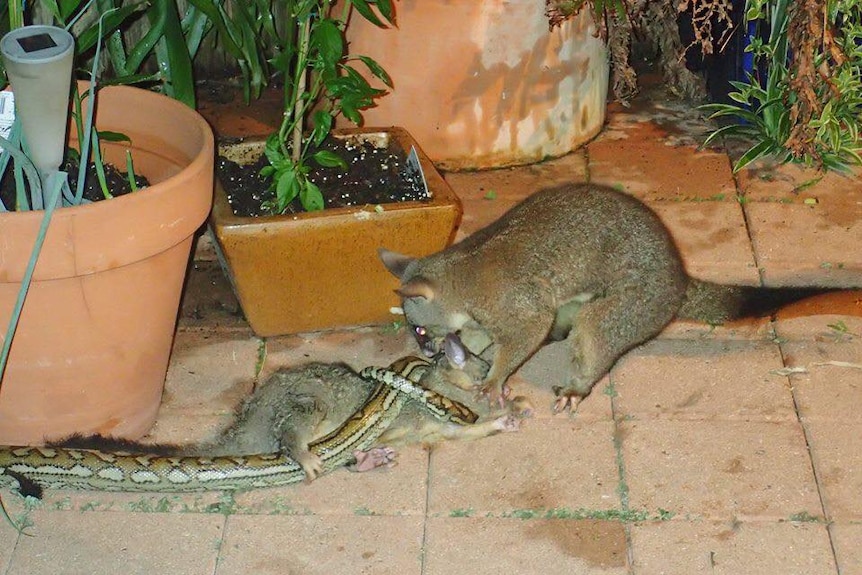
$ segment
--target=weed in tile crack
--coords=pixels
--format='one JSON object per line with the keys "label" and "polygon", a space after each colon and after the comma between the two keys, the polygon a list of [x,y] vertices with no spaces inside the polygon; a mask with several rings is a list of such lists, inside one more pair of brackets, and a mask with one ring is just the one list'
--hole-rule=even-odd
{"label": "weed in tile crack", "polygon": [[820,523],[824,522],[823,518],[819,516],[809,514],[806,510],[798,513],[793,514],[789,517],[789,521],[796,523]]}
{"label": "weed in tile crack", "polygon": [[624,523],[630,523],[650,521],[666,521],[673,517],[676,513],[661,508],[654,515],[647,510],[633,510],[611,509],[600,510],[579,508],[580,509],[553,508],[549,509],[538,508],[536,509],[518,509],[502,513],[500,517],[526,520],[537,519],[576,520],[589,520],[616,521]]}

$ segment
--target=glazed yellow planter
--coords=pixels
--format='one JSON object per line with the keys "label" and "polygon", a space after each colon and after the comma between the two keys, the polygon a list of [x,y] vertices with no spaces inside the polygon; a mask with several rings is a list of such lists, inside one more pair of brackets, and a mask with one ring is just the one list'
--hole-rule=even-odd
{"label": "glazed yellow planter", "polygon": [[[81,206],[58,209],[54,214],[13,342],[8,364],[0,386],[0,444],[39,444],[75,433],[97,433],[136,439],[146,433],[154,422],[160,402],[172,344],[181,293],[194,233],[206,219],[212,200],[214,149],[213,133],[201,116],[178,102],[146,90],[124,87],[108,87],[99,92],[97,129],[126,133],[132,144],[102,143],[107,161],[125,167],[125,150],[131,147],[136,173],[145,175],[153,185],[134,193]],[[0,339],[4,335],[43,212],[0,212]]]}
{"label": "glazed yellow planter", "polygon": [[[225,267],[247,320],[257,336],[269,336],[357,325],[381,324],[392,321],[391,308],[400,304],[394,292],[399,283],[379,262],[376,249],[383,247],[403,253],[420,256],[443,249],[452,241],[461,213],[460,202],[429,160],[404,129],[339,130],[340,135],[392,142],[405,153],[415,146],[432,198],[430,202],[402,202],[371,206],[329,209],[318,212],[264,217],[239,217],[235,215],[221,186],[217,184],[210,224]],[[235,150],[227,157],[248,156],[251,162],[263,148],[263,142],[256,142],[254,154]]]}

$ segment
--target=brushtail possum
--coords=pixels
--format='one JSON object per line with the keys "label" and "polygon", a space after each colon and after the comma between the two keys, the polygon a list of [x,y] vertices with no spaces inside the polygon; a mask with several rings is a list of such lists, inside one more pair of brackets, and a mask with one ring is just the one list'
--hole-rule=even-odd
{"label": "brushtail possum", "polygon": [[[321,473],[321,460],[308,449],[310,443],[336,430],[367,401],[376,384],[361,377],[345,364],[310,363],[276,371],[243,403],[231,425],[211,441],[190,445],[150,444],[98,436],[73,436],[53,444],[59,447],[145,453],[166,456],[236,456],[265,453],[284,452],[302,466],[309,482]],[[454,439],[475,439],[502,432],[517,431],[520,418],[530,414],[532,406],[523,398],[517,398],[503,409],[491,410],[481,402],[470,407],[481,417],[475,424],[463,425],[434,418],[424,407],[408,402],[370,451],[355,453],[355,470],[363,471],[392,463],[394,452],[390,446],[412,443],[432,443]],[[454,369],[442,353],[419,381],[423,387],[445,393],[451,398],[465,404],[473,400],[473,396],[451,388],[452,381],[460,381],[459,388],[469,388],[484,377],[489,366],[483,361],[466,353],[455,339],[446,349],[457,355],[458,368]]]}
{"label": "brushtail possum", "polygon": [[691,278],[685,271],[677,246],[657,215],[637,199],[608,187],[594,184],[568,184],[535,193],[495,222],[441,252],[417,259],[380,248],[380,258],[388,270],[399,278],[403,310],[419,344],[426,354],[436,354],[448,334],[457,334],[467,349],[492,363],[481,389],[492,398],[504,394],[504,384],[511,374],[548,340],[567,340],[573,374],[567,384],[556,389],[555,411],[574,408],[625,351],[657,335],[675,316],[716,323],[743,316],[770,313],[782,305],[827,290],[804,288],[761,288],[715,284]]}

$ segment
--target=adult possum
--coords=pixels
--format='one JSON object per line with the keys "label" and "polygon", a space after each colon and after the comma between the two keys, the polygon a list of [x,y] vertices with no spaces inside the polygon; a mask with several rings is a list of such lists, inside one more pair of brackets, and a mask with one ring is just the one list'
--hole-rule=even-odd
{"label": "adult possum", "polygon": [[491,368],[481,389],[492,398],[501,395],[507,378],[547,340],[567,339],[573,373],[566,386],[557,388],[556,412],[575,407],[624,352],[654,336],[676,317],[718,323],[738,317],[770,313],[785,304],[826,290],[818,288],[763,288],[722,285],[690,278],[672,238],[656,214],[637,199],[608,187],[594,184],[570,184],[537,192],[495,222],[441,252],[419,259],[380,249],[380,258],[387,269],[401,280],[400,293],[406,318],[425,354],[435,354],[448,334],[458,334],[469,351],[491,361]]}

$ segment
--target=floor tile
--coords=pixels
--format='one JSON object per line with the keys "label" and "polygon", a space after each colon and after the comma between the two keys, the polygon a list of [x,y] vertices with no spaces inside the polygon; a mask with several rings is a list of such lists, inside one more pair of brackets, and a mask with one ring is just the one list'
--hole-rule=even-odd
{"label": "floor tile", "polygon": [[862,234],[862,202],[855,206],[844,207],[834,212],[820,205],[780,205],[752,202],[744,205],[758,265],[763,269],[765,285],[808,285],[857,287],[862,269],[859,252],[850,247],[857,245]]}
{"label": "floor tile", "polygon": [[622,575],[627,573],[625,527],[619,522],[584,520],[573,520],[465,518],[433,518],[428,520],[424,575],[453,575],[468,572],[474,575],[496,575],[504,573],[555,575],[560,574]]}
{"label": "floor tile", "polygon": [[560,510],[573,513],[584,509],[600,511],[619,508],[618,475],[612,441],[612,423],[598,421],[588,422],[561,418],[550,420],[539,419],[527,422],[521,431],[494,436],[480,441],[440,444],[432,450],[428,511],[433,517],[465,514],[481,517],[487,514],[502,516],[517,512],[542,513],[546,510]]}
{"label": "floor tile", "polygon": [[520,202],[514,199],[500,198],[491,199],[484,197],[465,197],[461,199],[464,212],[461,222],[456,233],[455,242],[459,242],[466,237],[485,227],[490,223],[497,220]]}
{"label": "floor tile", "polygon": [[215,575],[282,575],[286,574],[319,575],[418,575],[421,571],[421,548],[423,533],[422,519],[415,517],[248,516],[237,515],[229,517]]}
{"label": "floor tile", "polygon": [[700,199],[713,199],[735,203],[735,190],[726,155],[707,150],[698,150],[693,146],[680,146],[669,136],[668,131],[652,123],[644,122],[631,125],[608,137],[603,134],[587,145],[591,181],[617,186],[641,198],[669,200]]}
{"label": "floor tile", "polygon": [[742,212],[737,202],[651,202],[650,207],[655,210],[670,231],[680,251],[687,270],[691,276],[706,280],[751,285],[757,285],[759,280]]}
{"label": "floor tile", "polygon": [[780,311],[777,317],[776,332],[782,340],[805,340],[828,343],[849,343],[862,341],[862,312],[858,315],[852,312],[862,311],[862,292],[854,291],[821,296],[794,305]]}
{"label": "floor tile", "polygon": [[497,169],[482,171],[479,178],[475,172],[446,172],[444,176],[446,180],[461,199],[470,198],[482,198],[488,196],[502,199],[519,200],[540,189],[586,180],[586,159],[582,149],[565,156],[522,167]]}
{"label": "floor tile", "polygon": [[683,517],[725,520],[737,518],[781,520],[800,513],[816,516],[823,515],[802,430],[798,423],[778,423],[768,422],[631,420],[619,423],[630,508],[651,510],[664,509]]}
{"label": "floor tile", "polygon": [[424,513],[427,488],[428,466],[428,453],[420,446],[406,446],[397,449],[396,465],[391,468],[382,468],[362,473],[351,472],[345,469],[340,469],[317,479],[309,485],[304,483],[276,488],[255,490],[235,495],[236,508],[243,513],[262,514],[339,514],[347,516],[382,515],[420,515]]}
{"label": "floor tile", "polygon": [[167,377],[161,410],[193,411],[197,413],[230,414],[235,408],[252,390],[260,341],[252,336],[235,337],[232,333],[204,330],[184,330],[177,333]]}
{"label": "floor tile", "polygon": [[33,537],[21,537],[14,553],[8,575],[44,575],[115,573],[150,575],[154,573],[211,574],[215,569],[217,553],[223,532],[224,517],[219,515],[146,513],[93,513],[36,511],[30,516],[34,524],[27,530]]}
{"label": "floor tile", "polygon": [[672,521],[640,524],[632,526],[632,541],[635,575],[838,575],[825,525],[816,523],[771,523],[684,521]]}
{"label": "floor tile", "polygon": [[[4,519],[0,517],[0,572],[5,574],[12,559],[13,551],[19,538],[19,533]],[[4,503],[9,497],[7,494],[3,493]],[[12,516],[13,521],[17,519],[17,517]]]}
{"label": "floor tile", "polygon": [[862,423],[837,420],[823,421],[813,420],[806,423],[810,438],[812,455],[828,518],[833,521],[862,521],[862,446]]}
{"label": "floor tile", "polygon": [[777,345],[771,343],[727,340],[719,341],[705,340],[701,341],[660,339],[647,343],[628,354],[615,366],[611,377],[617,397],[615,401],[619,414],[676,419],[779,421],[796,421],[796,414],[787,378],[774,372],[784,367]]}
{"label": "floor tile", "polygon": [[859,408],[862,404],[862,338],[833,343],[809,341],[801,342],[786,342],[781,345],[788,367],[804,371],[791,374],[790,378],[803,420],[835,421],[862,424],[862,413]]}
{"label": "floor tile", "polygon": [[852,524],[844,523],[836,523],[829,526],[836,557],[841,575],[855,575],[862,574],[862,523],[856,523]]}
{"label": "floor tile", "polygon": [[753,201],[801,204],[809,204],[813,201],[839,204],[846,202],[848,206],[862,197],[862,181],[857,178],[849,178],[836,172],[823,173],[813,168],[809,168],[791,163],[783,164],[761,161],[738,172],[737,177],[740,189],[744,192],[746,199]]}

